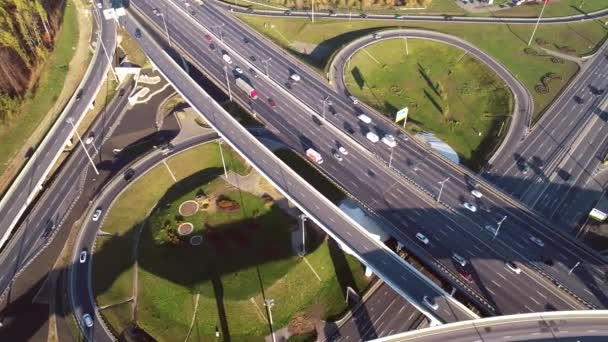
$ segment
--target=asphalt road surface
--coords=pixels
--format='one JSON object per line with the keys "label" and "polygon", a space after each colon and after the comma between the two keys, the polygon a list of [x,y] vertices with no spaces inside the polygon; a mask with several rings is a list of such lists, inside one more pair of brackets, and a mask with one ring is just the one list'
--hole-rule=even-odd
{"label": "asphalt road surface", "polygon": [[[196,8],[193,16],[182,8],[178,9],[171,3],[148,1],[134,1],[133,5],[142,8],[162,33],[162,19],[152,14],[152,8],[157,7],[164,12],[172,42],[188,58],[220,85],[228,78],[235,97],[283,134],[281,138],[299,152],[313,146],[326,157],[321,169],[340,184],[386,222],[388,231],[436,271],[441,272],[460,289],[473,298],[485,298],[486,304],[498,314],[583,307],[548,279],[557,279],[561,287],[576,289],[576,294],[595,307],[603,307],[608,304],[603,279],[605,268],[602,258],[565,236],[557,234],[538,217],[465,169],[451,163],[404,135],[397,136],[398,148],[391,150],[381,143],[373,144],[365,139],[364,133],[371,129],[381,134],[395,131],[394,126],[377,113],[369,111],[366,107],[353,105],[345,94],[336,94],[318,75],[265,39],[209,4]],[[259,95],[258,100],[247,100],[246,95],[235,87],[232,72],[237,65],[246,71],[243,77],[253,84]],[[515,277],[504,268],[504,260],[515,260],[525,271]],[[420,230],[432,241],[426,250],[420,247],[412,237]],[[346,147],[350,154],[340,163],[331,154],[340,144]],[[376,124],[369,127],[356,121],[355,114],[364,111]],[[471,261],[462,269],[451,259],[454,251]],[[323,100],[329,94],[335,115],[327,108],[326,120],[322,120]],[[483,199],[475,199],[469,194],[472,179],[484,195]],[[507,215],[495,240],[485,227],[489,225],[495,226]],[[229,69],[223,70],[222,49],[234,60]],[[284,85],[293,71],[302,77],[288,88]],[[474,214],[462,207],[464,200],[473,203],[479,208]],[[436,200],[440,186],[436,183],[449,177],[438,204]],[[471,274],[476,284],[464,283],[460,270]],[[543,240],[543,248],[531,241],[531,235]],[[576,259],[581,261],[578,267],[568,274]],[[271,81],[263,76],[267,66]],[[553,267],[544,263],[548,259],[555,261]],[[386,167],[392,153],[392,169]],[[276,109],[269,104],[268,98],[274,99]],[[204,34],[209,34],[212,41],[208,41]],[[320,114],[313,116],[311,109]]]}
{"label": "asphalt road surface", "polygon": [[[42,142],[36,149],[23,169],[0,201],[0,248],[4,245],[10,236],[13,229],[35,196],[40,190],[39,185],[43,182],[51,168],[64,148],[66,142],[73,133],[73,126],[66,120],[71,117],[76,127],[88,110],[88,106],[94,99],[109,69],[108,57],[100,47],[91,61],[85,77],[81,82],[81,86],[73,96],[66,108],[57,120]],[[101,39],[105,47],[109,49],[108,53],[112,56],[116,42],[116,29],[113,21],[104,20],[100,9],[93,6],[94,18],[101,18]]]}

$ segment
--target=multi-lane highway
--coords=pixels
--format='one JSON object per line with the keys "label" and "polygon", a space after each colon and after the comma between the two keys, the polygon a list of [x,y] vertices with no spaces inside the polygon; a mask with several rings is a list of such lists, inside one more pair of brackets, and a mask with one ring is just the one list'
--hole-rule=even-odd
{"label": "multi-lane highway", "polygon": [[[150,1],[133,1],[155,23],[159,32],[164,32],[161,19],[152,13],[154,7],[166,13],[168,30],[174,46],[221,85],[226,80],[221,50],[232,56],[229,74],[237,65],[246,71],[244,76],[259,90],[260,98],[254,101],[248,100],[244,94],[235,89],[234,76],[228,76],[234,95],[265,120],[282,132],[284,138],[294,149],[301,150],[313,146],[326,156],[322,169],[387,222],[388,230],[437,270],[443,272],[456,284],[474,297],[482,296],[497,313],[535,311],[584,307],[547,279],[556,278],[562,286],[576,291],[577,295],[596,308],[607,304],[603,275],[605,271],[604,260],[573,241],[560,235],[553,235],[552,229],[518,203],[511,200],[463,168],[452,164],[404,135],[397,135],[398,148],[392,150],[380,143],[372,145],[363,135],[370,129],[382,134],[396,130],[382,116],[361,106],[353,105],[345,94],[337,94],[320,77],[270,42],[219,9],[207,4],[196,8],[194,15],[175,4]],[[454,251],[470,260],[463,270],[474,277],[475,284],[466,284],[459,274],[462,270],[451,258]],[[358,154],[346,157],[344,162],[336,162],[330,153],[342,144]],[[515,277],[503,266],[505,260],[516,260],[525,271]],[[427,249],[422,249],[412,239],[419,230],[432,240]],[[315,111],[321,117],[326,96],[330,98],[335,115],[327,111],[326,120],[312,117]],[[362,111],[374,119],[374,125],[368,126],[356,121],[355,114]],[[495,240],[484,226],[496,224],[507,215]],[[469,194],[473,179],[484,196],[482,200],[475,200]],[[302,79],[289,90],[283,85],[295,71]],[[463,200],[476,203],[479,210],[473,214],[462,207]],[[441,187],[436,182],[448,178],[438,204],[435,200]],[[543,241],[542,247],[531,241],[531,235]],[[278,108],[273,108],[266,101],[272,97]],[[553,267],[543,263],[549,258],[555,261]],[[206,42],[205,34],[209,34],[214,42]],[[569,274],[570,269],[578,261],[582,262]],[[268,68],[270,78],[262,77]],[[390,171],[385,165],[390,160],[392,164]]]}
{"label": "multi-lane highway", "polygon": [[555,103],[550,107],[527,137],[519,143],[512,153],[505,153],[497,157],[486,169],[484,176],[513,196],[550,218],[562,229],[571,230],[578,221],[587,214],[600,194],[593,185],[594,174],[606,155],[608,139],[607,91],[608,83],[608,62],[606,58],[608,50],[608,44],[604,44],[594,57],[586,61],[581,71]]}
{"label": "multi-lane highway", "polygon": [[113,20],[104,20],[102,10],[92,5],[92,14],[99,30],[96,49],[85,76],[76,92],[72,97],[64,110],[26,164],[0,201],[0,249],[4,245],[12,233],[15,226],[26,209],[42,188],[44,180],[48,175],[74,131],[72,124],[67,122],[68,118],[72,119],[74,125],[78,126],[98,92],[109,69],[109,59],[113,54],[116,41],[116,28]]}

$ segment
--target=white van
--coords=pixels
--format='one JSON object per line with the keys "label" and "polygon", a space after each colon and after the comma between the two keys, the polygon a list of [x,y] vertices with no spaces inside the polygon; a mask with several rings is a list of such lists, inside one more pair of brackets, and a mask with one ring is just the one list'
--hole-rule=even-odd
{"label": "white van", "polygon": [[290,77],[292,80],[298,82],[296,81],[300,81],[300,79],[301,79],[299,75],[295,73],[294,73],[290,75]]}
{"label": "white van", "polygon": [[374,143],[378,142],[379,141],[379,137],[374,133],[370,131],[366,135],[367,139]]}
{"label": "white van", "polygon": [[357,116],[358,119],[367,124],[371,124],[372,121],[371,118],[366,115],[362,114],[358,115],[360,116]]}
{"label": "white van", "polygon": [[232,63],[231,57],[227,54],[223,54],[222,57],[225,62],[229,64],[233,64]]}
{"label": "white van", "polygon": [[384,135],[382,139],[381,139],[383,143],[392,148],[396,147],[396,141],[394,136],[390,134],[386,134],[388,135]]}

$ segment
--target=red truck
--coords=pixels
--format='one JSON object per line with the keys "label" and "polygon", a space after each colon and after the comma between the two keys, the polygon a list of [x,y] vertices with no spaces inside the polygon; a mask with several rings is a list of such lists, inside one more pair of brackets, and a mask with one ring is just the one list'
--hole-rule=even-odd
{"label": "red truck", "polygon": [[247,82],[241,78],[240,77],[236,79],[236,84],[240,89],[244,91],[253,99],[257,99],[257,93],[255,89]]}
{"label": "red truck", "polygon": [[323,159],[320,153],[315,150],[311,148],[310,148],[306,150],[306,155],[308,159],[318,164],[322,164],[323,163]]}

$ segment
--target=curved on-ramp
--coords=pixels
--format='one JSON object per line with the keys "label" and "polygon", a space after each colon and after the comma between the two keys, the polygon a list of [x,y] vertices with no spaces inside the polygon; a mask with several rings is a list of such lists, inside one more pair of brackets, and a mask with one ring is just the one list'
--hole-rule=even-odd
{"label": "curved on-ramp", "polygon": [[345,83],[344,74],[345,67],[354,54],[366,47],[380,41],[406,38],[430,40],[450,45],[463,50],[476,58],[490,68],[493,72],[497,74],[511,91],[514,100],[513,111],[506,136],[502,140],[489,162],[493,160],[494,156],[509,152],[509,149],[514,149],[519,141],[523,138],[528,128],[533,109],[532,97],[524,86],[499,62],[478,48],[460,38],[443,33],[424,30],[410,29],[389,29],[378,31],[380,38],[371,34],[356,39],[344,46],[338,53],[334,55],[329,65],[329,78],[331,83],[337,91],[350,95]]}

